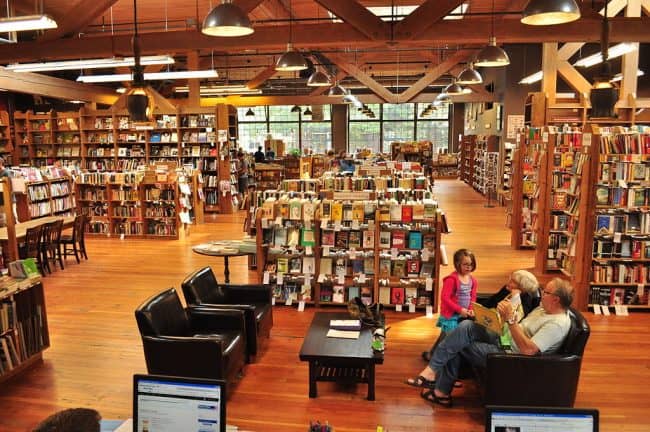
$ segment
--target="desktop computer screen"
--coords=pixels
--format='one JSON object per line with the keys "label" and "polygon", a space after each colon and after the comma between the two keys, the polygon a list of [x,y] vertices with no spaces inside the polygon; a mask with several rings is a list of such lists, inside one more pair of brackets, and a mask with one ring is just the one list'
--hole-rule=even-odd
{"label": "desktop computer screen", "polygon": [[598,432],[598,410],[590,409],[540,407],[486,406],[486,432]]}
{"label": "desktop computer screen", "polygon": [[220,380],[188,378],[148,375],[134,375],[133,416],[133,432],[226,432],[225,387],[225,382]]}

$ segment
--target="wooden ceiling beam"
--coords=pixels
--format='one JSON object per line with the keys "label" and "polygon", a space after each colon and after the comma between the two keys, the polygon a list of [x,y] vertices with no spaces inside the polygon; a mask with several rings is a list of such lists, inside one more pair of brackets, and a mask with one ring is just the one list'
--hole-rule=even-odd
{"label": "wooden ceiling beam", "polygon": [[[68,58],[99,57],[117,55],[131,55],[131,35],[101,36],[43,42],[24,42],[0,46],[0,63]],[[514,19],[494,30],[499,43],[536,43],[562,40],[568,42],[596,42],[600,40],[601,20],[583,20],[579,22],[554,26],[552,33],[549,29],[521,24],[518,19]],[[369,40],[347,23],[334,24],[307,24],[294,26],[294,45],[302,49],[350,46],[361,48],[371,45],[375,46],[377,42]],[[482,18],[456,21],[442,21],[435,24],[414,41],[397,40],[400,46],[419,46],[430,44],[457,43],[461,41],[466,44],[485,44],[490,33],[490,21]],[[140,39],[143,55],[170,52],[186,51],[190,49],[215,49],[215,39],[194,30],[183,30],[140,34]],[[219,50],[228,52],[249,49],[281,50],[285,47],[288,25],[287,26],[258,27],[253,35],[237,38],[221,38],[218,42]],[[612,43],[632,41],[650,42],[650,17],[635,18],[617,17],[611,19],[611,34],[610,39]]]}
{"label": "wooden ceiling beam", "polygon": [[100,87],[77,83],[72,81],[34,73],[16,73],[0,67],[0,87],[10,91],[29,94],[33,94],[67,100],[80,100],[104,104],[112,104],[118,99],[118,95],[113,91]]}
{"label": "wooden ceiling beam", "polygon": [[246,83],[246,86],[251,89],[255,89],[262,85],[265,81],[272,77],[276,72],[275,65],[270,65],[265,68],[254,77]]}
{"label": "wooden ceiling beam", "polygon": [[389,25],[383,21],[355,0],[314,0],[319,4],[342,20],[354,27],[371,40],[386,39],[389,33]]}
{"label": "wooden ceiling beam", "polygon": [[247,14],[251,12],[261,4],[264,0],[234,0],[233,3],[234,3],[242,9]]}
{"label": "wooden ceiling beam", "polygon": [[466,60],[473,52],[468,50],[460,50],[455,53],[440,63],[431,68],[425,75],[398,96],[399,102],[407,102],[416,96],[429,86],[433,82],[457,64]]}
{"label": "wooden ceiling beam", "polygon": [[575,91],[581,94],[589,94],[592,86],[590,82],[585,79],[582,74],[575,69],[571,64],[566,61],[557,61],[557,72],[563,77],[565,82]]}
{"label": "wooden ceiling beam", "polygon": [[650,0],[641,0],[641,5],[644,12],[648,15],[650,15]]}
{"label": "wooden ceiling beam", "polygon": [[118,1],[116,0],[80,0],[71,8],[76,12],[72,13],[67,13],[62,17],[56,17],[58,28],[46,31],[38,40],[43,42],[56,40],[71,34],[78,33],[100,16],[108,9]]}
{"label": "wooden ceiling beam", "polygon": [[396,103],[396,95],[377,82],[377,81],[363,71],[355,64],[351,63],[341,56],[333,55],[328,55],[328,58],[332,60],[336,65],[351,75],[384,100],[389,103]]}
{"label": "wooden ceiling beam", "polygon": [[405,39],[412,39],[416,37],[425,30],[444,17],[461,4],[465,0],[427,0],[410,14],[399,22],[395,28],[395,36]]}
{"label": "wooden ceiling beam", "polygon": [[278,0],[264,0],[258,5],[257,9],[261,10],[264,14],[270,18],[277,19],[284,19],[289,20],[291,17],[291,12],[282,1]]}

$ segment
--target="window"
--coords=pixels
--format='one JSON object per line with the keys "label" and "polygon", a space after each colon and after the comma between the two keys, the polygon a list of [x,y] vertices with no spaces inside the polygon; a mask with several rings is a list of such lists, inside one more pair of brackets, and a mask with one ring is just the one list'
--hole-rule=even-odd
{"label": "window", "polygon": [[279,139],[283,141],[285,146],[285,153],[289,153],[292,149],[298,149],[300,152],[299,143],[299,122],[287,122],[277,123],[271,122],[269,125],[269,133],[272,135],[273,139]]}
{"label": "window", "polygon": [[301,140],[303,149],[309,149],[314,153],[326,154],[328,150],[332,148],[331,122],[303,122],[302,125],[302,135]]}
{"label": "window", "polygon": [[433,142],[433,150],[437,153],[440,149],[444,150],[448,150],[449,146],[449,129],[447,121],[433,120],[420,120],[417,124],[417,141],[426,140]]}
{"label": "window", "polygon": [[256,151],[259,146],[264,146],[264,142],[268,133],[267,130],[267,122],[261,123],[239,123],[238,132],[238,140],[241,148],[246,151]]}
{"label": "window", "polygon": [[349,121],[349,153],[355,153],[359,149],[364,149],[368,148],[376,153],[380,152],[380,121],[375,120],[373,121]]}
{"label": "window", "polygon": [[382,108],[383,116],[382,115],[383,120],[410,120],[414,118],[414,103],[405,103],[403,104],[383,104]]}

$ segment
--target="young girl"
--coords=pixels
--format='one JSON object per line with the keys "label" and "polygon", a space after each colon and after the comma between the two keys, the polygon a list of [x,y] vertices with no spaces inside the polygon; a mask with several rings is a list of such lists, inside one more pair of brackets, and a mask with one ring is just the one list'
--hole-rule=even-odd
{"label": "young girl", "polygon": [[476,301],[476,296],[478,284],[477,280],[472,276],[472,272],[476,270],[476,260],[474,255],[469,249],[459,249],[454,254],[454,263],[455,271],[443,279],[443,285],[441,296],[440,316],[437,323],[442,332],[446,333],[456,328],[460,319],[474,316],[471,304]]}

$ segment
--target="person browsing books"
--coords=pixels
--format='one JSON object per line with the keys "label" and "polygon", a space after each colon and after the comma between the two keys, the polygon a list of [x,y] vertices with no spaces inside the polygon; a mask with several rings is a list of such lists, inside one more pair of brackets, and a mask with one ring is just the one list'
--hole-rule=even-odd
{"label": "person browsing books", "polygon": [[262,150],[262,146],[258,146],[258,150],[254,153],[254,159],[255,163],[261,163],[265,162],[266,158],[265,154]]}
{"label": "person browsing books", "polygon": [[[531,272],[524,270],[517,270],[512,272],[508,281],[499,291],[488,298],[478,302],[487,308],[496,308],[499,302],[507,298],[515,299],[519,296],[520,309],[519,313],[522,318],[529,314],[533,309],[539,305],[540,298],[539,289],[539,284],[536,278]],[[422,354],[423,359],[428,363],[430,360],[434,350],[444,337],[446,333],[441,333],[440,337],[429,351],[424,351]]]}
{"label": "person browsing books", "polygon": [[569,331],[571,322],[568,311],[573,299],[573,288],[568,281],[554,277],[545,287],[542,292],[541,304],[518,323],[513,305],[509,298],[502,301],[497,305],[498,314],[507,325],[510,334],[509,349],[503,348],[501,336],[470,320],[462,321],[457,328],[448,334],[435,350],[428,366],[423,369],[417,377],[407,380],[407,384],[422,388],[421,396],[428,401],[449,407],[452,405],[451,392],[458,375],[462,358],[477,367],[486,368],[488,353],[511,353],[525,355],[550,354],[558,350]]}

